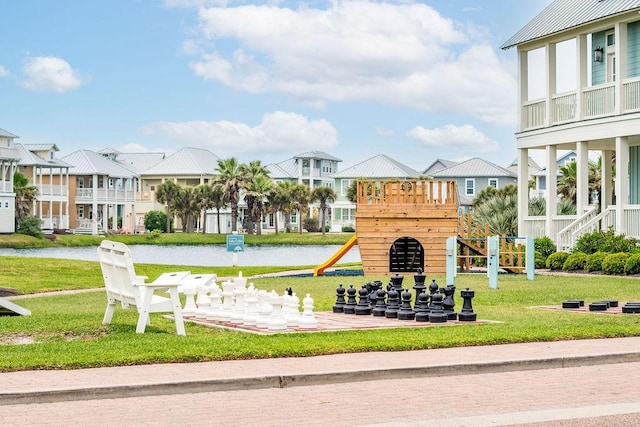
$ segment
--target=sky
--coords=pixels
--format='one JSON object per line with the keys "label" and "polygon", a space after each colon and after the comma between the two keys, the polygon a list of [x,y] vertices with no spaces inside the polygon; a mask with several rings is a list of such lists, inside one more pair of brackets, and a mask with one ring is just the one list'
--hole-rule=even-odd
{"label": "sky", "polygon": [[500,46],[552,0],[524,0],[323,1],[141,0],[19,0],[5,3],[0,41],[0,128],[19,136],[17,142],[27,144],[57,144],[59,158],[81,149],[100,150],[108,147],[127,153],[158,152],[172,153],[184,147],[205,148],[222,158],[234,157],[243,162],[261,160],[263,164],[275,163],[310,150],[324,151],[343,160],[340,170],[382,153],[421,172],[438,158],[460,161],[476,156],[506,167],[516,158],[517,74],[516,49],[500,50]]}

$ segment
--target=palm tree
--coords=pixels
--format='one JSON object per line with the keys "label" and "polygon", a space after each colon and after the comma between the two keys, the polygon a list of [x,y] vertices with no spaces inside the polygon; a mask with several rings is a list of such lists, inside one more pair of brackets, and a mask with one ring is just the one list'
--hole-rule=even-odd
{"label": "palm tree", "polygon": [[267,196],[267,200],[269,209],[274,216],[275,234],[278,234],[278,213],[283,211],[283,207],[285,207],[290,204],[290,196],[288,192],[283,190],[283,186],[286,187],[286,185],[291,183],[282,183],[282,182],[275,186],[274,186]]}
{"label": "palm tree", "polygon": [[334,191],[331,187],[324,186],[314,188],[312,195],[312,200],[318,200],[320,204],[321,217],[321,221],[320,225],[322,230],[322,234],[325,235],[326,214],[327,206],[327,202],[335,201],[336,195]]}
{"label": "palm tree", "polygon": [[303,184],[295,184],[291,189],[291,196],[295,207],[298,211],[299,233],[302,233],[303,227],[303,217],[307,210],[310,203],[312,197],[310,188]]}
{"label": "palm tree", "polygon": [[191,228],[192,218],[195,216],[199,216],[200,210],[201,212],[199,193],[193,186],[186,186],[188,187],[181,188],[175,200],[174,210],[179,216],[181,220],[183,232],[190,232]]}
{"label": "palm tree", "polygon": [[268,195],[273,190],[274,184],[270,177],[258,173],[248,185],[245,195],[245,200],[247,204],[248,216],[249,233],[253,234],[253,226],[254,222],[257,222],[257,234],[261,235],[262,224],[261,223],[262,216],[264,209],[264,202]]}
{"label": "palm tree", "polygon": [[210,198],[211,204],[211,208],[216,209],[217,225],[218,234],[221,234],[220,215],[220,210],[227,206],[224,200],[224,194],[221,185],[217,184],[210,184],[211,189]]}
{"label": "palm tree", "polygon": [[165,204],[166,210],[167,221],[166,226],[166,232],[169,233],[171,225],[171,219],[174,209],[175,200],[178,196],[180,192],[181,187],[176,184],[173,180],[167,180],[158,186],[155,195],[157,202]]}
{"label": "palm tree", "polygon": [[517,194],[506,192],[502,194],[497,194],[487,199],[481,204],[474,208],[473,222],[480,226],[488,225],[490,233],[505,236],[516,236],[518,227],[517,203]]}
{"label": "palm tree", "polygon": [[17,222],[24,217],[29,216],[32,206],[38,195],[38,190],[36,186],[31,186],[27,177],[18,172],[15,172],[13,178],[13,182],[16,201],[15,206],[15,213]]}
{"label": "palm tree", "polygon": [[231,212],[232,232],[237,232],[238,208],[238,204],[240,196],[240,191],[243,187],[246,181],[246,167],[237,162],[236,158],[233,157],[219,160],[216,169],[218,175],[214,180],[214,184],[220,184],[224,195],[224,200],[228,203],[231,208]]}
{"label": "palm tree", "polygon": [[[259,177],[269,177],[269,172],[267,168],[261,165],[260,161],[258,160],[252,161],[246,167],[246,190],[244,197],[245,202],[247,206],[247,226],[249,235],[254,233],[254,223],[261,220],[262,206],[263,200],[258,201],[258,197],[264,198],[265,193],[258,195],[253,191],[249,190],[255,180]],[[253,186],[253,190],[263,190],[266,183],[264,179],[262,179],[258,186]],[[260,230],[261,226],[259,223],[257,229]],[[271,183],[269,183],[269,187],[271,187]]]}
{"label": "palm tree", "polygon": [[202,234],[206,233],[206,211],[214,207],[213,194],[212,196],[213,190],[212,186],[206,184],[202,184],[195,188],[196,193],[199,204],[200,212],[202,215]]}

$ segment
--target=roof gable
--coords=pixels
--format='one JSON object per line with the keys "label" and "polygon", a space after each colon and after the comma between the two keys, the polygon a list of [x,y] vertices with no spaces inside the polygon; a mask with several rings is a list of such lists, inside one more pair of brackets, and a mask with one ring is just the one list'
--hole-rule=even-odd
{"label": "roof gable", "polygon": [[336,157],[324,152],[320,151],[307,151],[309,152],[302,153],[298,155],[294,156],[294,158],[298,158],[326,160],[330,160],[338,162],[342,162],[342,160]]}
{"label": "roof gable", "polygon": [[640,0],[555,0],[514,35],[502,45],[501,49],[507,49],[531,41],[564,31],[611,16],[640,8]]}
{"label": "roof gable", "polygon": [[504,168],[483,159],[477,158],[473,158],[437,172],[432,175],[433,177],[444,178],[471,177],[516,177],[516,174]]}
{"label": "roof gable", "polygon": [[426,176],[430,176],[434,173],[457,164],[457,162],[444,159],[435,159],[422,173]]}
{"label": "roof gable", "polygon": [[385,155],[377,155],[344,170],[338,173],[334,174],[334,178],[356,178],[360,177],[371,178],[416,178],[420,176],[420,172],[409,167]]}
{"label": "roof gable", "polygon": [[129,178],[136,177],[137,174],[125,168],[116,162],[92,151],[88,150],[79,150],[64,157],[63,161],[73,166],[73,168],[69,173],[73,175],[103,175],[116,178]]}
{"label": "roof gable", "polygon": [[206,149],[185,147],[165,158],[148,169],[142,172],[143,175],[162,175],[166,176],[179,175],[217,175],[216,169],[220,158]]}
{"label": "roof gable", "polygon": [[297,178],[298,174],[298,158],[291,158],[278,163],[270,164],[265,166],[270,173],[271,179],[286,179]]}
{"label": "roof gable", "polygon": [[5,130],[0,128],[0,137],[13,138],[19,138],[19,137]]}

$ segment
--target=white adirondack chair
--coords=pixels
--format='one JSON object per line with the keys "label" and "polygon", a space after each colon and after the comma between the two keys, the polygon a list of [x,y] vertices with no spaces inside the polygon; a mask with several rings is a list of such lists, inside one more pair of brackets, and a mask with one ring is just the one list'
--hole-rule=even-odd
{"label": "white adirondack chair", "polygon": [[[138,333],[144,333],[147,324],[150,324],[149,313],[173,313],[176,329],[178,335],[186,335],[184,325],[178,291],[178,287],[183,279],[190,275],[189,271],[166,273],[162,274],[154,281],[150,283],[145,283],[147,277],[136,275],[130,251],[125,244],[104,239],[98,249],[98,254],[107,294],[108,303],[102,324],[110,324],[115,311],[116,303],[120,302],[121,306],[126,309],[133,305],[137,308],[139,315],[136,331]],[[155,291],[168,291],[170,298],[155,294]]]}

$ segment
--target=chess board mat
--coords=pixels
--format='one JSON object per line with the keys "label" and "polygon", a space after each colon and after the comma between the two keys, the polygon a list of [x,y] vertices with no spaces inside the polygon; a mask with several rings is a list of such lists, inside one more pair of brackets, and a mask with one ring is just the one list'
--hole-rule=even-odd
{"label": "chess board mat", "polygon": [[[640,315],[637,313],[622,313],[622,307],[627,303],[623,302],[618,302],[618,307],[611,307],[604,311],[590,311],[589,306],[590,302],[585,301],[584,306],[577,308],[563,308],[562,305],[544,306],[534,306],[529,308],[536,309],[543,309],[577,313],[598,314],[603,314],[614,315],[618,314],[627,315]],[[593,301],[593,303],[598,302],[602,302],[600,301]]]}
{"label": "chess board mat", "polygon": [[485,320],[467,321],[449,320],[445,323],[418,322],[414,320],[401,320],[383,317],[375,317],[372,315],[361,315],[326,312],[315,312],[314,315],[318,323],[318,328],[314,329],[289,328],[281,331],[272,331],[260,328],[227,322],[221,322],[191,317],[184,317],[185,322],[190,322],[204,326],[253,333],[263,335],[269,335],[281,333],[296,333],[319,332],[361,330],[369,330],[399,328],[425,328],[443,326],[470,325],[474,324],[499,323],[495,321]]}

